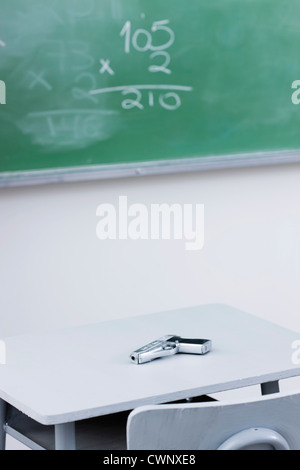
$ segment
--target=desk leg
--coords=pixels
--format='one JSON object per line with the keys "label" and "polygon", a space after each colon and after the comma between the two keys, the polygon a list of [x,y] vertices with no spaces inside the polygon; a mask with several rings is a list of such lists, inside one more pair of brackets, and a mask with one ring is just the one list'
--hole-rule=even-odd
{"label": "desk leg", "polygon": [[75,426],[75,422],[70,422],[72,423],[68,423],[55,425],[55,450],[76,450]]}
{"label": "desk leg", "polygon": [[0,400],[0,450],[5,450],[6,438],[6,433],[4,429],[4,427],[6,423],[6,411],[7,407],[6,402],[1,399]]}
{"label": "desk leg", "polygon": [[271,381],[273,382],[268,382],[261,384],[261,391],[262,395],[266,395],[280,392],[279,385],[279,381]]}

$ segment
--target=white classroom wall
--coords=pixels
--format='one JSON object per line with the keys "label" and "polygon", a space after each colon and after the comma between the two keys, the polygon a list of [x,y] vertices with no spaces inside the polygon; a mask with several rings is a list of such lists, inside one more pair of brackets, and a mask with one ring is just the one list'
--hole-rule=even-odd
{"label": "white classroom wall", "polygon": [[[207,303],[221,302],[226,303],[300,332],[300,165],[277,166],[147,177],[5,189],[0,190],[0,337],[24,333],[150,313]],[[205,204],[205,245],[201,251],[186,251],[184,241],[111,240],[101,241],[96,237],[96,207],[103,202],[118,204],[119,195],[128,195],[128,203],[169,203]]]}

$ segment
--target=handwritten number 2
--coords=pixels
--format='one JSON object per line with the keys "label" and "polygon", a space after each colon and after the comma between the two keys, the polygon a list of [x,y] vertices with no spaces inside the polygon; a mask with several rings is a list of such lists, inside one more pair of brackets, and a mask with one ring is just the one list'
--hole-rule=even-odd
{"label": "handwritten number 2", "polygon": [[131,94],[135,94],[135,99],[129,99],[123,100],[122,104],[122,108],[127,110],[130,109],[135,108],[144,109],[144,107],[141,103],[142,94],[141,93],[138,89],[134,88],[128,88],[121,93],[124,95]]}
{"label": "handwritten number 2", "polygon": [[171,70],[167,68],[170,63],[171,59],[169,54],[165,51],[156,51],[158,52],[154,52],[150,55],[150,59],[154,59],[156,57],[162,57],[164,58],[164,62],[160,65],[152,65],[147,69],[151,72],[162,72],[167,74],[171,74]]}

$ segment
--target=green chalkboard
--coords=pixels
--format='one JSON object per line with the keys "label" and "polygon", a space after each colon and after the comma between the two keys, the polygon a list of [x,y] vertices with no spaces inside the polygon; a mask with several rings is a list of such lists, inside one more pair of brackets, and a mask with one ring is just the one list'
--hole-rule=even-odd
{"label": "green chalkboard", "polygon": [[300,108],[292,97],[297,91],[295,80],[300,79],[300,3],[290,0],[188,0],[25,0],[9,0],[0,4],[0,81],[0,185],[6,185],[18,182],[74,178],[119,174],[143,173],[155,168],[165,171],[172,168],[191,168],[195,165],[229,165],[235,163],[295,160],[299,159],[300,137]]}

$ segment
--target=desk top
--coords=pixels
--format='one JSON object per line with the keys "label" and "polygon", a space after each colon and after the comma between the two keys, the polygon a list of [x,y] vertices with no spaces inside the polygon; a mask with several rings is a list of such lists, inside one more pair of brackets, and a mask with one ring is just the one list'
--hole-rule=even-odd
{"label": "desk top", "polygon": [[[155,404],[252,385],[285,378],[300,375],[300,366],[293,365],[291,358],[293,353],[292,342],[299,339],[299,334],[228,306],[217,304],[182,309],[48,332],[41,334],[28,335],[6,338],[7,365],[0,365],[0,397],[42,424],[58,424],[131,409],[141,405]],[[204,356],[178,354],[137,366],[130,362],[129,356],[132,351],[166,334],[174,334],[185,337],[199,337],[212,339],[213,350]]]}

